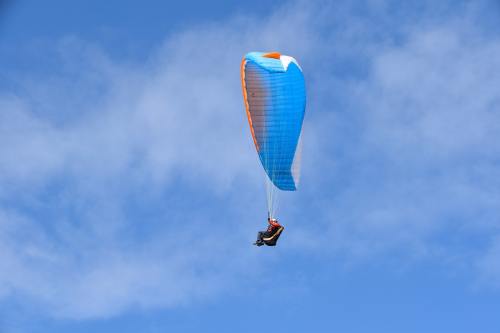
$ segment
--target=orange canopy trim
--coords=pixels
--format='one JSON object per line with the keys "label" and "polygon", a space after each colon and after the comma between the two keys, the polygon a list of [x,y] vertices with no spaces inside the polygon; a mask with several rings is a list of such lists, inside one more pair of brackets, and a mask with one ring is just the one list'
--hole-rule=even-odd
{"label": "orange canopy trim", "polygon": [[271,52],[269,53],[264,54],[261,56],[268,58],[280,59],[281,55],[279,52]]}

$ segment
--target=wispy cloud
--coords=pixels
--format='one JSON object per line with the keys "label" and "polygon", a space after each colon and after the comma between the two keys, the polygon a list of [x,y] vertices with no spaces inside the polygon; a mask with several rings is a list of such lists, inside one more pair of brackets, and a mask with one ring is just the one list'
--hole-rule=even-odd
{"label": "wispy cloud", "polygon": [[[256,218],[258,209],[249,209],[262,189],[258,162],[254,153],[242,107],[239,68],[240,59],[248,49],[268,49],[274,43],[271,37],[263,46],[252,30],[253,23],[264,26],[263,35],[274,34],[282,39],[288,33],[282,26],[274,27],[268,18],[260,20],[237,18],[225,23],[198,27],[172,36],[144,65],[115,63],[96,47],[73,37],[65,38],[52,47],[62,62],[55,72],[11,77],[17,89],[4,92],[0,102],[2,106],[1,181],[2,214],[1,227],[3,273],[0,279],[3,297],[14,296],[38,305],[49,315],[76,318],[101,317],[118,313],[133,306],[147,307],[179,305],[208,296],[222,288],[229,289],[238,275],[241,283],[255,274],[251,271],[258,266],[250,240],[254,237],[255,223],[244,223]],[[285,19],[300,23],[293,29],[302,34],[307,22],[291,11]],[[231,239],[220,238],[230,228]]]}
{"label": "wispy cloud", "polygon": [[[490,239],[498,231],[499,201],[497,155],[500,147],[497,143],[499,108],[499,77],[495,74],[499,66],[500,40],[478,25],[477,7],[465,7],[456,11],[454,15],[436,20],[433,16],[421,18],[384,31],[384,24],[375,29],[375,34],[364,33],[373,22],[364,19],[353,19],[357,37],[352,49],[362,51],[357,63],[358,70],[327,77],[329,83],[317,98],[318,108],[336,110],[323,119],[313,119],[310,144],[306,149],[314,153],[307,169],[314,170],[312,178],[329,187],[329,191],[311,188],[306,200],[314,201],[314,211],[319,215],[320,227],[332,229],[325,237],[334,244],[332,250],[361,258],[373,257],[374,253],[397,253],[404,256],[453,262],[452,267],[461,266],[475,267]],[[303,186],[308,189],[307,180]]]}

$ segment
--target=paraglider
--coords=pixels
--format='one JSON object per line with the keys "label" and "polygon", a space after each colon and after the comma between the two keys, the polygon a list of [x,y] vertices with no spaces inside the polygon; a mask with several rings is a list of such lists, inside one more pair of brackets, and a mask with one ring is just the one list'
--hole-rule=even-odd
{"label": "paraglider", "polygon": [[280,225],[278,221],[269,217],[268,220],[269,225],[266,231],[258,231],[257,241],[253,244],[259,246],[265,245],[270,246],[275,246],[279,237],[284,229],[284,227]]}
{"label": "paraglider", "polygon": [[241,66],[241,77],[244,101],[251,134],[261,163],[266,175],[266,180],[268,215],[269,226],[267,230],[259,233],[255,245],[274,245],[284,229],[275,218],[277,197],[280,191],[296,191],[299,182],[301,153],[301,137],[306,101],[304,76],[300,67],[294,58],[275,52],[266,53],[258,52],[250,52],[243,58]]}

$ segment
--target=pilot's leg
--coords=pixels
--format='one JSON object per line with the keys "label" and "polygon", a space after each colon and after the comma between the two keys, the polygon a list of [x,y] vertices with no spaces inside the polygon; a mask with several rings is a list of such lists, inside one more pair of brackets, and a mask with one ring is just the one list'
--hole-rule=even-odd
{"label": "pilot's leg", "polygon": [[260,231],[258,233],[256,243],[255,241],[254,245],[260,246],[264,245],[263,236],[264,238],[264,232]]}

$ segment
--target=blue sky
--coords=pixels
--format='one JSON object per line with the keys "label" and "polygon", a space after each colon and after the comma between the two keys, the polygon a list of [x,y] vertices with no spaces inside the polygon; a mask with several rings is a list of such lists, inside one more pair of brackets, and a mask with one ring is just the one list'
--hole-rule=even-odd
{"label": "blue sky", "polygon": [[[124,1],[40,2],[27,0],[4,2],[0,11],[0,332],[249,332],[264,328],[279,332],[498,332],[500,328],[500,168],[500,91],[500,7],[496,1],[422,1],[403,4],[397,1],[265,2],[186,1],[173,5],[160,1],[128,2]],[[278,215],[287,228],[276,248],[252,247],[256,231],[265,227],[266,207],[263,175],[250,135],[241,96],[239,65],[245,52],[277,49],[298,59],[306,77],[308,100],[305,123],[302,184],[298,192],[282,196]]]}

